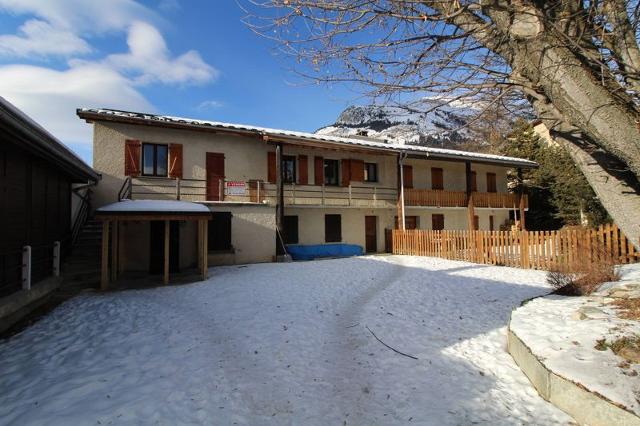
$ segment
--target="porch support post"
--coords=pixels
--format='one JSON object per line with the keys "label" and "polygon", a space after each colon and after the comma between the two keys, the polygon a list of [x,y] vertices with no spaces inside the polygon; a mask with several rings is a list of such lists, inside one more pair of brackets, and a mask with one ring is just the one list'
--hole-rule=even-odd
{"label": "porch support post", "polygon": [[277,230],[276,235],[276,254],[284,254],[281,237],[281,232],[283,232],[284,212],[284,194],[283,181],[282,158],[283,155],[282,150],[282,144],[278,143],[276,146],[276,188],[277,192],[276,213],[276,226]]}
{"label": "porch support post", "polygon": [[118,273],[118,251],[119,225],[119,221],[114,219],[111,239],[111,260],[110,281],[116,281]]}
{"label": "porch support post", "polygon": [[169,282],[169,270],[170,248],[170,221],[165,219],[164,234],[164,255],[163,284],[167,285]]}
{"label": "porch support post", "polygon": [[202,274],[203,266],[203,220],[196,220],[197,230],[197,265],[199,273]]}
{"label": "porch support post", "polygon": [[109,285],[108,255],[109,251],[109,226],[110,224],[108,220],[104,220],[102,226],[102,235],[101,258],[101,290],[107,290]]}
{"label": "porch support post", "polygon": [[468,220],[468,230],[475,230],[475,216],[473,195],[472,186],[472,179],[471,162],[466,160],[465,165],[466,187],[467,208]]}
{"label": "porch support post", "polygon": [[205,280],[208,278],[208,220],[202,220],[202,259],[203,257],[202,264],[202,279]]}
{"label": "porch support post", "polygon": [[526,232],[525,211],[525,198],[526,190],[523,177],[522,169],[518,167],[517,171],[517,175],[519,183],[518,191],[518,195],[520,222],[520,229]]}
{"label": "porch support post", "polygon": [[398,158],[398,196],[399,212],[399,216],[398,221],[400,229],[404,231],[406,229],[405,218],[405,211],[404,188],[403,163],[403,161],[406,156],[407,155],[403,153],[399,153]]}

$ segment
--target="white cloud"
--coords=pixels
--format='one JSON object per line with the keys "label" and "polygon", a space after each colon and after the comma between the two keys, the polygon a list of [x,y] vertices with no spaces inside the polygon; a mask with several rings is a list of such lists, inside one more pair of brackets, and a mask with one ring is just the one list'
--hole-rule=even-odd
{"label": "white cloud", "polygon": [[79,33],[85,33],[98,34],[113,31],[121,31],[126,29],[133,21],[143,19],[152,22],[160,19],[154,12],[132,0],[111,0],[105,1],[91,0],[0,0],[0,9],[16,14],[27,14],[34,15],[50,23],[55,27],[65,29]]}
{"label": "white cloud", "polygon": [[158,8],[164,12],[173,12],[177,11],[181,9],[181,5],[180,4],[177,0],[160,0],[158,4]]}
{"label": "white cloud", "polygon": [[25,22],[19,29],[19,35],[0,35],[0,55],[6,55],[18,57],[40,56],[47,55],[55,55],[68,56],[76,54],[85,54],[92,50],[89,44],[72,32],[65,29],[56,28],[49,23],[38,19],[32,19]]}
{"label": "white cloud", "polygon": [[219,108],[223,106],[223,103],[219,101],[215,100],[208,100],[201,102],[197,107],[197,109],[202,110]]}
{"label": "white cloud", "polygon": [[158,81],[167,84],[200,84],[212,81],[218,76],[218,71],[203,61],[198,52],[191,50],[175,58],[171,58],[164,39],[158,30],[147,22],[137,21],[130,26],[127,42],[130,50],[128,54],[110,54],[105,62],[120,70],[137,72],[138,74],[135,78],[138,83],[146,84]]}
{"label": "white cloud", "polygon": [[117,72],[103,65],[97,64],[83,64],[64,71],[58,71],[42,67],[22,65],[10,65],[0,67],[0,92],[5,98],[24,111],[57,137],[71,144],[92,144],[91,128],[75,116],[76,107],[108,107],[141,111],[154,111],[153,106],[135,89],[130,81]]}
{"label": "white cloud", "polygon": [[[140,86],[156,84],[205,84],[215,80],[220,72],[203,60],[199,53],[193,50],[177,55],[172,54],[159,30],[152,23],[163,23],[154,12],[131,0],[110,0],[106,2],[88,0],[0,0],[0,13],[7,12],[16,15],[27,15],[26,21],[15,34],[0,35],[0,55],[31,59],[46,56],[61,56],[69,59],[62,69],[20,64],[0,65],[0,94],[28,114],[59,138],[85,154],[92,143],[91,127],[74,115],[77,107],[101,107],[153,112],[156,108],[143,96]],[[93,59],[80,59],[83,54],[96,52],[88,42],[95,36],[109,37],[123,32],[127,33],[128,53],[116,53]]]}

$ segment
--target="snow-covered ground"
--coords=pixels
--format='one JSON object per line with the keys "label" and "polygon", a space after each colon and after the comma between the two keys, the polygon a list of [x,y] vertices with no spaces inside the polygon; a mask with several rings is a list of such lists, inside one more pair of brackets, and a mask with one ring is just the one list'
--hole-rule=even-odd
{"label": "snow-covered ground", "polygon": [[[362,424],[553,424],[570,422],[569,417],[541,399],[506,351],[506,325],[512,308],[523,300],[547,292],[543,272],[480,265],[430,258],[392,256],[211,268],[209,281],[189,285],[81,296],[67,302],[38,323],[8,341],[0,342],[0,423],[5,424],[265,424],[345,425]],[[399,355],[378,342],[367,327],[389,346],[419,359]]]}
{"label": "snow-covered ground", "polygon": [[597,393],[640,416],[640,365],[632,364],[624,368],[620,368],[623,358],[614,354],[611,349],[599,350],[595,348],[598,339],[605,339],[609,343],[624,336],[640,336],[640,322],[619,318],[617,309],[611,303],[614,299],[608,293],[635,282],[637,286],[640,281],[640,264],[626,265],[621,268],[622,280],[617,282],[604,284],[605,291],[599,291],[590,296],[580,297],[570,297],[555,295],[535,299],[514,311],[510,325],[511,329],[518,337],[548,369],[572,382],[578,383],[589,391]]}

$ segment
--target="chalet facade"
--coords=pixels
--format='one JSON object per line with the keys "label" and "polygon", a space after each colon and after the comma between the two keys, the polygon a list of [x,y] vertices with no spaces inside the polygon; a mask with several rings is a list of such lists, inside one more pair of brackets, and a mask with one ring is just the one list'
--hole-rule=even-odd
{"label": "chalet facade", "polygon": [[[124,200],[156,199],[190,201],[207,205],[213,214],[208,228],[209,264],[271,261],[282,244],[316,245],[330,243],[346,243],[361,246],[365,252],[385,252],[385,231],[397,227],[428,229],[498,229],[508,223],[510,211],[527,209],[526,196],[508,192],[507,170],[536,167],[536,163],[516,158],[407,145],[392,145],[366,138],[344,138],[240,125],[101,109],[80,109],[77,116],[94,125],[94,167],[103,176],[94,198],[96,207]],[[123,269],[146,268],[149,263],[147,247],[154,229],[131,226],[127,233],[129,242],[121,241]],[[178,225],[180,248],[179,266],[187,267],[194,262],[193,227],[183,223]]]}

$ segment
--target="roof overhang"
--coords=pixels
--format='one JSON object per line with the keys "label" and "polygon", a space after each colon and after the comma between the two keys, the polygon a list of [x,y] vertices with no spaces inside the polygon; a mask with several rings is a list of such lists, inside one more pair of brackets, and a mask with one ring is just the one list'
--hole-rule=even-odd
{"label": "roof overhang", "polygon": [[267,143],[281,143],[313,148],[343,150],[368,153],[380,155],[391,155],[406,154],[414,158],[449,161],[470,162],[520,168],[537,168],[538,164],[532,161],[512,157],[428,147],[413,145],[396,145],[362,139],[338,137],[318,134],[257,127],[238,124],[224,123],[176,117],[112,110],[77,109],[77,115],[88,122],[114,122],[138,125],[148,125],[168,128],[229,134],[259,138]]}
{"label": "roof overhang", "polygon": [[144,221],[185,220],[206,220],[212,217],[212,212],[208,207],[198,203],[170,200],[125,200],[100,207],[95,212],[96,219],[101,220],[129,220]]}
{"label": "roof overhang", "polygon": [[96,182],[100,179],[100,175],[50,133],[5,99],[0,96],[0,132],[7,136],[7,142],[14,143],[40,157],[58,166],[67,174],[78,182],[85,182],[89,181]]}

